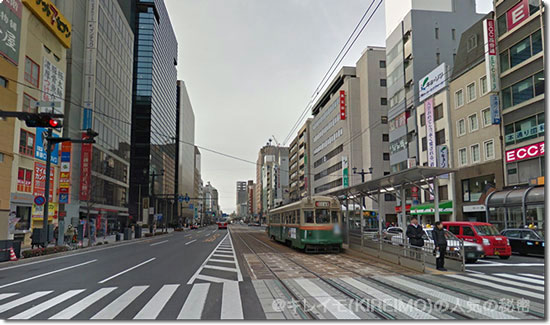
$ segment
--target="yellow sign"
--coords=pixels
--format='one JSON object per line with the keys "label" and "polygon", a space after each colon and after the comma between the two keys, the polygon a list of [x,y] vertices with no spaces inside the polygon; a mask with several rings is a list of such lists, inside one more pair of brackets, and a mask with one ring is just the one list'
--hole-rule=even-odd
{"label": "yellow sign", "polygon": [[71,24],[52,3],[51,0],[22,0],[25,6],[55,35],[66,48],[70,48],[71,44]]}
{"label": "yellow sign", "polygon": [[[32,217],[35,218],[41,218],[43,217],[44,209],[43,211],[44,205],[40,206],[37,206],[36,204],[32,204]],[[49,205],[48,213],[49,219],[58,214],[57,213],[58,207],[58,203],[54,203],[50,202]]]}

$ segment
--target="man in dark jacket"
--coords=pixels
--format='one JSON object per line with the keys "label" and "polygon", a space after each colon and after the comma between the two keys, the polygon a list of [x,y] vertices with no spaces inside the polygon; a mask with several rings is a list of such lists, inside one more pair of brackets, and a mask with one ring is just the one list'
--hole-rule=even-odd
{"label": "man in dark jacket", "polygon": [[421,225],[419,225],[417,217],[413,216],[411,219],[411,224],[408,225],[406,231],[406,235],[409,240],[409,244],[418,252],[412,253],[412,257],[417,259],[421,259],[420,248],[424,246],[424,240],[423,238],[424,232]]}
{"label": "man in dark jacket", "polygon": [[435,227],[433,231],[433,238],[436,254],[439,252],[439,256],[436,260],[436,266],[437,270],[444,271],[448,271],[444,267],[444,257],[446,252],[447,246],[447,241],[445,235],[445,231],[440,221],[435,222]]}

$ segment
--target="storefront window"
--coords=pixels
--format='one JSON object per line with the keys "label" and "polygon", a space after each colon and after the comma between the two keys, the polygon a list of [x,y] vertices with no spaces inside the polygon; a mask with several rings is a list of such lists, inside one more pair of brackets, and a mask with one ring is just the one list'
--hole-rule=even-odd
{"label": "storefront window", "polygon": [[20,218],[16,224],[15,229],[21,231],[28,230],[30,229],[31,211],[31,207],[21,206],[17,206],[16,209],[16,218]]}
{"label": "storefront window", "polygon": [[528,205],[527,208],[526,221],[527,225],[532,224],[536,225],[538,229],[544,229],[545,224],[544,221],[544,215],[545,209],[544,205]]}

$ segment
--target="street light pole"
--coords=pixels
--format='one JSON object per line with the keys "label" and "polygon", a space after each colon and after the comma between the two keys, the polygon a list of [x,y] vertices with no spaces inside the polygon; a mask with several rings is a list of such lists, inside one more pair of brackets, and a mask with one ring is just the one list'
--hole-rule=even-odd
{"label": "street light pole", "polygon": [[[361,175],[362,179],[362,183],[366,182],[365,181],[365,175],[371,174],[373,173],[373,169],[374,168],[370,167],[368,172],[364,172],[366,171],[362,168],[361,172],[357,172],[357,168],[355,167],[352,168],[354,174]],[[362,204],[364,209],[366,206],[365,202],[365,198],[363,195],[362,200]]]}

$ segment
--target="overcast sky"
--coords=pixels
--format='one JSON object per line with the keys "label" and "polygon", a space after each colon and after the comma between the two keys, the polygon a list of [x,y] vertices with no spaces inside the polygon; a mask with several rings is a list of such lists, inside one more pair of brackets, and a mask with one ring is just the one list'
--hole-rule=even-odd
{"label": "overcast sky", "polygon": [[[197,145],[243,158],[255,162],[260,148],[273,136],[282,143],[306,106],[312,94],[371,1],[367,0],[165,0],[178,41],[179,49],[178,79],[185,80],[196,118],[196,128],[195,141]],[[237,181],[255,180],[255,165],[221,156],[202,150],[202,177],[205,182],[209,181],[219,190],[221,208],[228,214],[235,210]],[[384,46],[384,5],[382,5],[340,65],[354,65],[367,46]],[[489,12],[492,0],[477,0],[479,12]]]}

